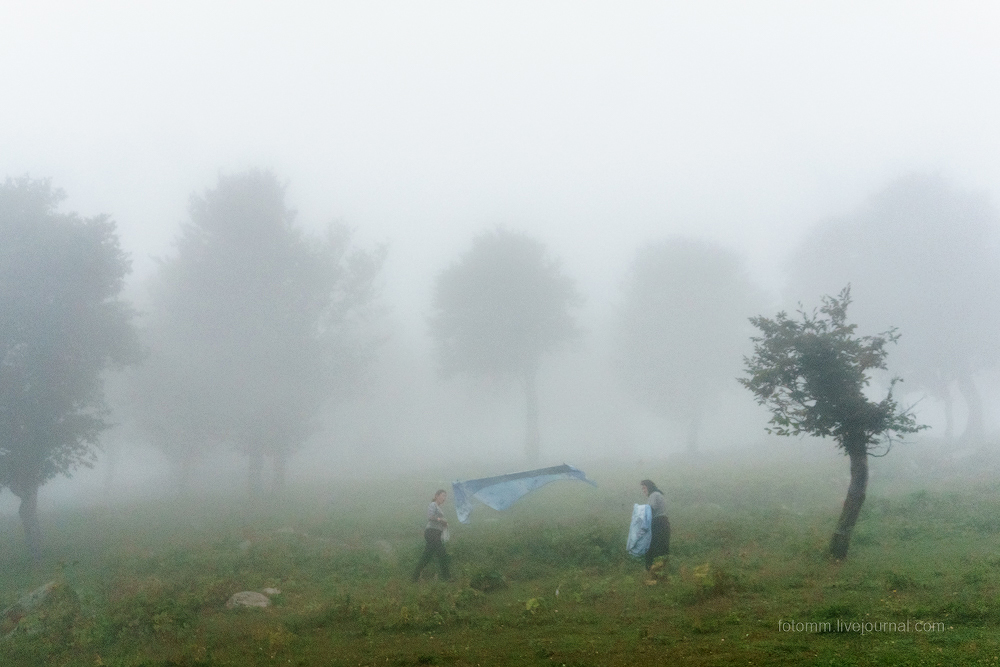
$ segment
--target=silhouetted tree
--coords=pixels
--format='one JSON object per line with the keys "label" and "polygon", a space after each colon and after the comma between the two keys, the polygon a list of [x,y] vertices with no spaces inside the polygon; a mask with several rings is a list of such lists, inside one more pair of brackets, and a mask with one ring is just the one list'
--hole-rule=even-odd
{"label": "silhouetted tree", "polygon": [[278,486],[283,485],[286,460],[316,428],[315,415],[322,405],[340,392],[350,391],[352,381],[373,352],[374,338],[366,333],[376,294],[374,284],[384,257],[383,249],[367,252],[351,248],[349,229],[331,224],[323,237],[308,236],[295,226],[295,213],[285,205],[285,189],[270,172],[254,170],[220,178],[216,188],[190,200],[190,223],[183,227],[174,257],[162,262],[153,290],[148,336],[152,354],[143,375],[135,379],[142,422],[156,443],[176,452],[175,457],[189,468],[196,453],[214,442],[227,442],[249,458],[251,493],[259,489],[265,456],[273,457]]}
{"label": "silhouetted tree", "polygon": [[134,310],[118,297],[131,264],[119,245],[114,223],[107,215],[87,218],[57,212],[57,205],[65,196],[47,181],[25,178],[9,179],[0,187],[0,409],[0,485],[8,487],[20,500],[19,512],[32,559],[39,560],[41,535],[37,512],[38,489],[57,474],[69,475],[80,466],[91,467],[96,459],[99,434],[108,427],[101,375],[111,365],[136,362],[140,355],[132,320]]}
{"label": "silhouetted tree", "polygon": [[746,320],[758,306],[760,297],[748,278],[739,257],[709,242],[676,238],[644,246],[637,254],[626,279],[617,329],[616,364],[627,387],[636,398],[659,414],[683,422],[688,428],[688,449],[697,449],[698,431],[708,403],[738,372],[750,330]]}
{"label": "silhouetted tree", "polygon": [[500,228],[476,237],[470,250],[437,277],[430,326],[440,367],[445,376],[461,373],[501,377],[510,376],[522,380],[526,394],[526,427],[525,454],[533,462],[539,457],[538,405],[536,384],[541,358],[579,333],[570,310],[582,301],[571,278],[564,275],[558,262],[549,257],[544,244],[526,235]]}
{"label": "silhouetted tree", "polygon": [[182,495],[190,491],[190,483],[198,462],[212,446],[226,441],[229,435],[223,428],[219,413],[224,410],[224,401],[213,393],[218,388],[207,373],[215,372],[211,366],[204,365],[208,346],[183,337],[184,323],[164,320],[167,314],[157,309],[154,321],[141,328],[140,333],[144,346],[152,352],[142,365],[128,373],[129,398],[118,411],[133,421],[136,433],[165,455],[176,471],[177,491]]}
{"label": "silhouetted tree", "polygon": [[1000,264],[995,253],[994,235],[1000,226],[1000,216],[985,195],[956,189],[938,176],[912,175],[892,183],[851,214],[821,224],[805,237],[791,264],[789,284],[795,287],[792,297],[797,300],[814,293],[829,293],[850,281],[854,289],[854,316],[862,326],[875,327],[886,312],[893,312],[893,321],[906,332],[893,362],[915,387],[922,387],[945,404],[947,437],[952,433],[952,389],[958,390],[968,409],[968,419],[963,438],[973,442],[981,441],[984,429],[983,404],[974,376],[994,363],[1000,348],[995,332],[1000,323]]}
{"label": "silhouetted tree", "polygon": [[739,379],[772,414],[770,432],[779,435],[807,434],[822,437],[831,436],[850,459],[851,481],[839,520],[829,546],[830,556],[839,559],[846,557],[851,534],[865,499],[868,480],[868,457],[882,442],[888,448],[893,438],[922,429],[908,411],[900,410],[893,396],[893,388],[900,379],[894,378],[884,399],[878,402],[867,399],[865,389],[870,383],[870,369],[886,369],[887,343],[895,343],[898,338],[895,328],[874,336],[854,336],[856,325],[847,323],[846,310],[851,301],[849,286],[836,297],[824,297],[819,313],[800,312],[801,318],[795,321],[780,311],[774,319],[755,317],[750,320],[763,334],[754,338],[754,356],[744,359],[748,377]]}

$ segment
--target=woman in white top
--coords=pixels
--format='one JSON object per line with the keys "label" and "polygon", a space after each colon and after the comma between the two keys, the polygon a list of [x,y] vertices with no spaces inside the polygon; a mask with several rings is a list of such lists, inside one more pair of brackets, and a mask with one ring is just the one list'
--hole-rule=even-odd
{"label": "woman in white top", "polygon": [[425,549],[416,567],[412,577],[414,584],[418,581],[422,570],[429,563],[431,559],[437,556],[439,560],[440,577],[444,580],[450,580],[449,561],[442,538],[444,531],[448,528],[448,523],[441,509],[447,497],[447,492],[439,488],[428,508],[427,513],[428,521],[424,531]]}
{"label": "woman in white top", "polygon": [[669,554],[670,526],[666,513],[666,507],[664,497],[654,482],[646,478],[639,483],[648,500],[651,510],[651,536],[650,545],[645,557],[646,570],[650,569],[655,559],[660,556],[665,556]]}

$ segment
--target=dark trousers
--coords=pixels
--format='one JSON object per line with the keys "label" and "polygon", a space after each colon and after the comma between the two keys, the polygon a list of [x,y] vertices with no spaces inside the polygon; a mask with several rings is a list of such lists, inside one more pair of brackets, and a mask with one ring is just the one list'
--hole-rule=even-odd
{"label": "dark trousers", "polygon": [[424,567],[436,556],[438,560],[441,580],[450,580],[449,563],[449,559],[442,541],[442,531],[431,528],[427,528],[424,532],[425,542],[425,549],[417,565],[412,578],[414,582],[419,580],[420,574]]}
{"label": "dark trousers", "polygon": [[670,532],[670,525],[666,516],[657,516],[652,519],[651,526],[651,539],[649,548],[645,556],[645,564],[647,571],[651,566],[655,558],[659,556],[665,556],[669,554]]}

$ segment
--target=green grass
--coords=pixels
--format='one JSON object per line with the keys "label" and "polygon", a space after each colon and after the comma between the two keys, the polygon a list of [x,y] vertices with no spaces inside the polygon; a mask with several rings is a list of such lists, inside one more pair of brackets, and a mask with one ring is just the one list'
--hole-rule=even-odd
{"label": "green grass", "polygon": [[[478,505],[469,526],[452,525],[451,553],[454,582],[436,582],[431,563],[420,585],[409,584],[409,575],[422,547],[423,512],[434,489],[412,479],[297,489],[281,500],[267,499],[254,508],[212,497],[66,511],[44,516],[45,562],[28,565],[18,522],[9,518],[0,523],[0,608],[52,579],[60,582],[55,592],[0,643],[1,665],[664,665],[907,665],[1000,664],[1000,492],[990,483],[965,490],[874,479],[847,561],[832,564],[823,556],[846,486],[846,461],[810,464],[797,470],[744,461],[678,459],[633,467],[585,466],[600,488],[573,483],[550,484],[502,514]],[[640,563],[623,552],[632,502],[641,502],[637,481],[652,476],[666,491],[674,534],[666,579],[649,586]],[[269,609],[227,610],[224,605],[232,592],[281,588]],[[836,632],[838,622],[907,623],[910,631]],[[781,631],[780,622],[804,623],[805,631]],[[932,632],[916,632],[916,620],[938,624]]]}

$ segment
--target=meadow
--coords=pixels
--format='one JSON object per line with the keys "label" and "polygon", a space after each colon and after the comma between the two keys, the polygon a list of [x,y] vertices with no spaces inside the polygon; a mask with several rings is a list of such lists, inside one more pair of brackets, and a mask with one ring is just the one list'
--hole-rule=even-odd
{"label": "meadow", "polygon": [[[943,469],[895,452],[874,462],[869,495],[846,561],[830,562],[825,551],[847,484],[847,461],[841,457],[703,455],[624,464],[573,461],[600,484],[597,489],[575,482],[554,482],[503,513],[478,505],[469,525],[458,525],[450,501],[452,582],[437,581],[433,562],[417,585],[408,580],[422,546],[423,515],[438,478],[448,479],[448,471],[424,471],[405,476],[308,484],[255,502],[209,495],[93,505],[44,513],[45,553],[42,564],[29,564],[16,515],[0,521],[0,609],[47,582],[57,584],[42,604],[1,630],[0,665],[206,666],[211,665],[566,665],[1000,665],[1000,503],[995,458],[969,459],[961,468]],[[632,503],[642,501],[637,480],[650,476],[664,489],[670,510],[673,552],[655,584],[624,550]],[[267,609],[227,609],[225,603],[236,591],[280,589]]]}

